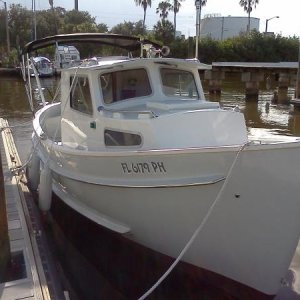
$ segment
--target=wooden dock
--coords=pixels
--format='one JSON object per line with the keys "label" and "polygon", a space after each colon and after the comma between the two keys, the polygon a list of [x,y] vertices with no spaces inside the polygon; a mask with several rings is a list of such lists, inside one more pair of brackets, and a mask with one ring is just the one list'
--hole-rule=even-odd
{"label": "wooden dock", "polygon": [[245,85],[245,97],[246,101],[258,101],[259,95],[259,91],[262,85],[265,84],[266,88],[270,89],[276,85],[276,89],[273,91],[274,95],[272,101],[276,104],[289,104],[289,100],[288,91],[289,87],[300,88],[300,82],[297,83],[296,76],[298,66],[298,62],[279,62],[275,63],[259,62],[212,62],[212,70],[206,70],[204,74],[204,79],[208,81],[208,89],[210,95],[216,95],[220,97],[222,89],[222,83],[226,77],[226,73],[241,73],[241,80]]}
{"label": "wooden dock", "polygon": [[48,248],[43,228],[40,217],[33,199],[26,185],[26,178],[22,169],[19,173],[12,171],[22,165],[14,142],[11,130],[8,127],[7,121],[0,119],[1,136],[0,147],[1,153],[6,203],[6,207],[11,254],[13,258],[16,253],[21,254],[23,267],[22,278],[3,283],[0,283],[0,296],[1,300],[23,299],[24,300],[34,300],[67,299],[67,293],[62,291],[59,282],[58,284],[59,277],[54,267],[53,258]]}

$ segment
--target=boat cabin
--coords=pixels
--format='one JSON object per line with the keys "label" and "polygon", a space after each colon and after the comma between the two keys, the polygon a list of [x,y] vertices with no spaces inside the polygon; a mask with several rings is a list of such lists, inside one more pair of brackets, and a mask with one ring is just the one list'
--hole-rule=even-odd
{"label": "boat cabin", "polygon": [[[104,150],[108,148],[119,150],[135,149],[139,150],[181,147],[215,146],[220,143],[225,144],[238,144],[247,138],[245,126],[236,126],[244,123],[243,115],[234,113],[230,117],[227,112],[220,110],[218,103],[205,101],[204,95],[199,76],[197,62],[177,59],[148,59],[106,60],[93,66],[84,66],[63,70],[61,88],[61,140],[63,144],[76,149],[95,151]],[[217,127],[206,125],[217,122],[221,125]],[[235,134],[228,134],[231,129]]]}
{"label": "boat cabin", "polygon": [[69,45],[57,45],[55,53],[55,65],[56,69],[60,69],[67,68],[73,65],[77,65],[80,61],[80,54],[76,47]]}

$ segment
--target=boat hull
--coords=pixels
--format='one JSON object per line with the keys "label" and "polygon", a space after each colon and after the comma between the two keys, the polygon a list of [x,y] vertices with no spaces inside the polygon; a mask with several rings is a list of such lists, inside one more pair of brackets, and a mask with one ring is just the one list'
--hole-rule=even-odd
{"label": "boat hull", "polygon": [[[56,249],[59,254],[60,260],[67,277],[72,279],[78,296],[83,299],[137,299],[147,291],[167,269],[172,263],[174,259],[136,243],[123,235],[117,234],[95,223],[74,210],[54,194],[52,199],[53,203],[51,210],[51,233],[54,234]],[[226,299],[249,299],[264,300],[273,298],[225,277],[181,261],[172,272],[154,292],[148,299],[215,299],[219,300]],[[83,272],[77,272],[80,268]],[[88,279],[85,274],[89,274]]]}
{"label": "boat hull", "polygon": [[[248,146],[239,153],[240,147],[220,149],[154,151],[124,155],[118,153],[105,156],[95,153],[89,156],[75,151],[59,150],[60,146],[44,147],[38,148],[41,161],[50,163],[53,179],[53,190],[63,201],[86,217],[136,243],[168,256],[176,258],[200,225],[201,230],[183,257],[184,262],[226,277],[269,295],[276,294],[286,273],[294,253],[299,237],[300,219],[299,178],[299,142],[286,144],[256,145]],[[159,162],[162,170],[155,172],[134,171],[133,166],[138,166],[139,162],[147,163]],[[122,168],[122,164],[127,163],[127,167]],[[195,176],[197,170],[200,176]]]}

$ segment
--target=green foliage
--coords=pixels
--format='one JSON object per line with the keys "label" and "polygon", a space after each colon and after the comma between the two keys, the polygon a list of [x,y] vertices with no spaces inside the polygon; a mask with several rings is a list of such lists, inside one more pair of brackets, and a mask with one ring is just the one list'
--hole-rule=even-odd
{"label": "green foliage", "polygon": [[156,13],[159,14],[160,19],[163,21],[165,21],[167,19],[169,12],[172,8],[172,6],[169,2],[168,0],[167,1],[163,1],[159,3],[157,8],[156,9]]}
{"label": "green foliage", "polygon": [[241,0],[239,1],[240,7],[241,5],[244,9],[244,11],[246,11],[249,15],[252,11],[254,6],[254,9],[259,2],[259,0]]}
{"label": "green foliage", "polygon": [[141,6],[142,7],[144,12],[143,23],[143,32],[147,31],[145,29],[146,12],[149,5],[150,8],[152,4],[152,0],[134,0],[137,6]]}
{"label": "green foliage", "polygon": [[128,22],[124,21],[123,23],[120,23],[115,26],[111,29],[111,33],[121,34],[125,35],[129,35],[138,36],[143,34],[143,21],[141,20],[137,22]]}
{"label": "green foliage", "polygon": [[95,18],[91,16],[88,12],[84,11],[80,11],[72,10],[71,11],[67,11],[64,16],[64,21],[61,28],[62,32],[67,33],[73,33],[80,32],[78,33],[91,32],[97,32],[97,25],[95,21]]}
{"label": "green foliage", "polygon": [[11,46],[16,48],[20,45],[22,46],[21,47],[31,40],[32,40],[33,33],[32,28],[33,28],[32,23],[32,12],[26,9],[19,4],[13,4],[10,6],[9,15],[9,27]]}
{"label": "green foliage", "polygon": [[297,61],[299,43],[299,39],[296,37],[283,37],[280,35],[268,36],[253,30],[251,33],[242,35],[222,41],[215,41],[208,38],[202,39],[199,44],[199,55],[200,61],[208,63],[215,61],[262,62]]}
{"label": "green foliage", "polygon": [[168,46],[170,47],[170,55],[171,57],[182,58],[192,58],[193,56],[193,52],[190,56],[189,52],[195,51],[193,47],[192,51],[189,51],[189,40],[184,38],[185,37],[180,37],[182,38],[177,38],[172,41]]}
{"label": "green foliage", "polygon": [[220,42],[213,40],[210,38],[205,38],[201,40],[199,44],[199,51],[198,56],[200,61],[203,62],[210,63],[214,61],[218,61],[220,60],[218,59],[223,57],[223,50],[220,44]]}
{"label": "green foliage", "polygon": [[12,49],[9,54],[0,47],[0,53],[5,53],[0,60],[0,66],[3,67],[17,66],[19,61],[18,58],[18,54],[16,49]]}
{"label": "green foliage", "polygon": [[154,37],[158,40],[162,41],[163,43],[168,44],[172,42],[174,38],[173,34],[174,30],[174,26],[173,25],[170,21],[166,20],[160,20],[162,21],[158,21],[156,25],[154,25],[153,29],[154,33]]}

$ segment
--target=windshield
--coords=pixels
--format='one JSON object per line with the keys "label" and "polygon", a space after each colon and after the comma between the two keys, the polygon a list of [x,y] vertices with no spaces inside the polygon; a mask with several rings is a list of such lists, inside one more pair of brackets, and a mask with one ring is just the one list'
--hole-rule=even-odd
{"label": "windshield", "polygon": [[125,70],[106,73],[100,75],[99,79],[102,92],[103,98],[105,104],[109,104],[115,102],[128,99],[146,96],[151,94],[152,92],[147,73],[145,69],[133,69],[129,70]]}
{"label": "windshield", "polygon": [[160,71],[164,94],[168,96],[174,96],[182,98],[189,98],[199,99],[199,95],[195,83],[193,74],[187,71],[175,69],[167,68],[161,68]]}

